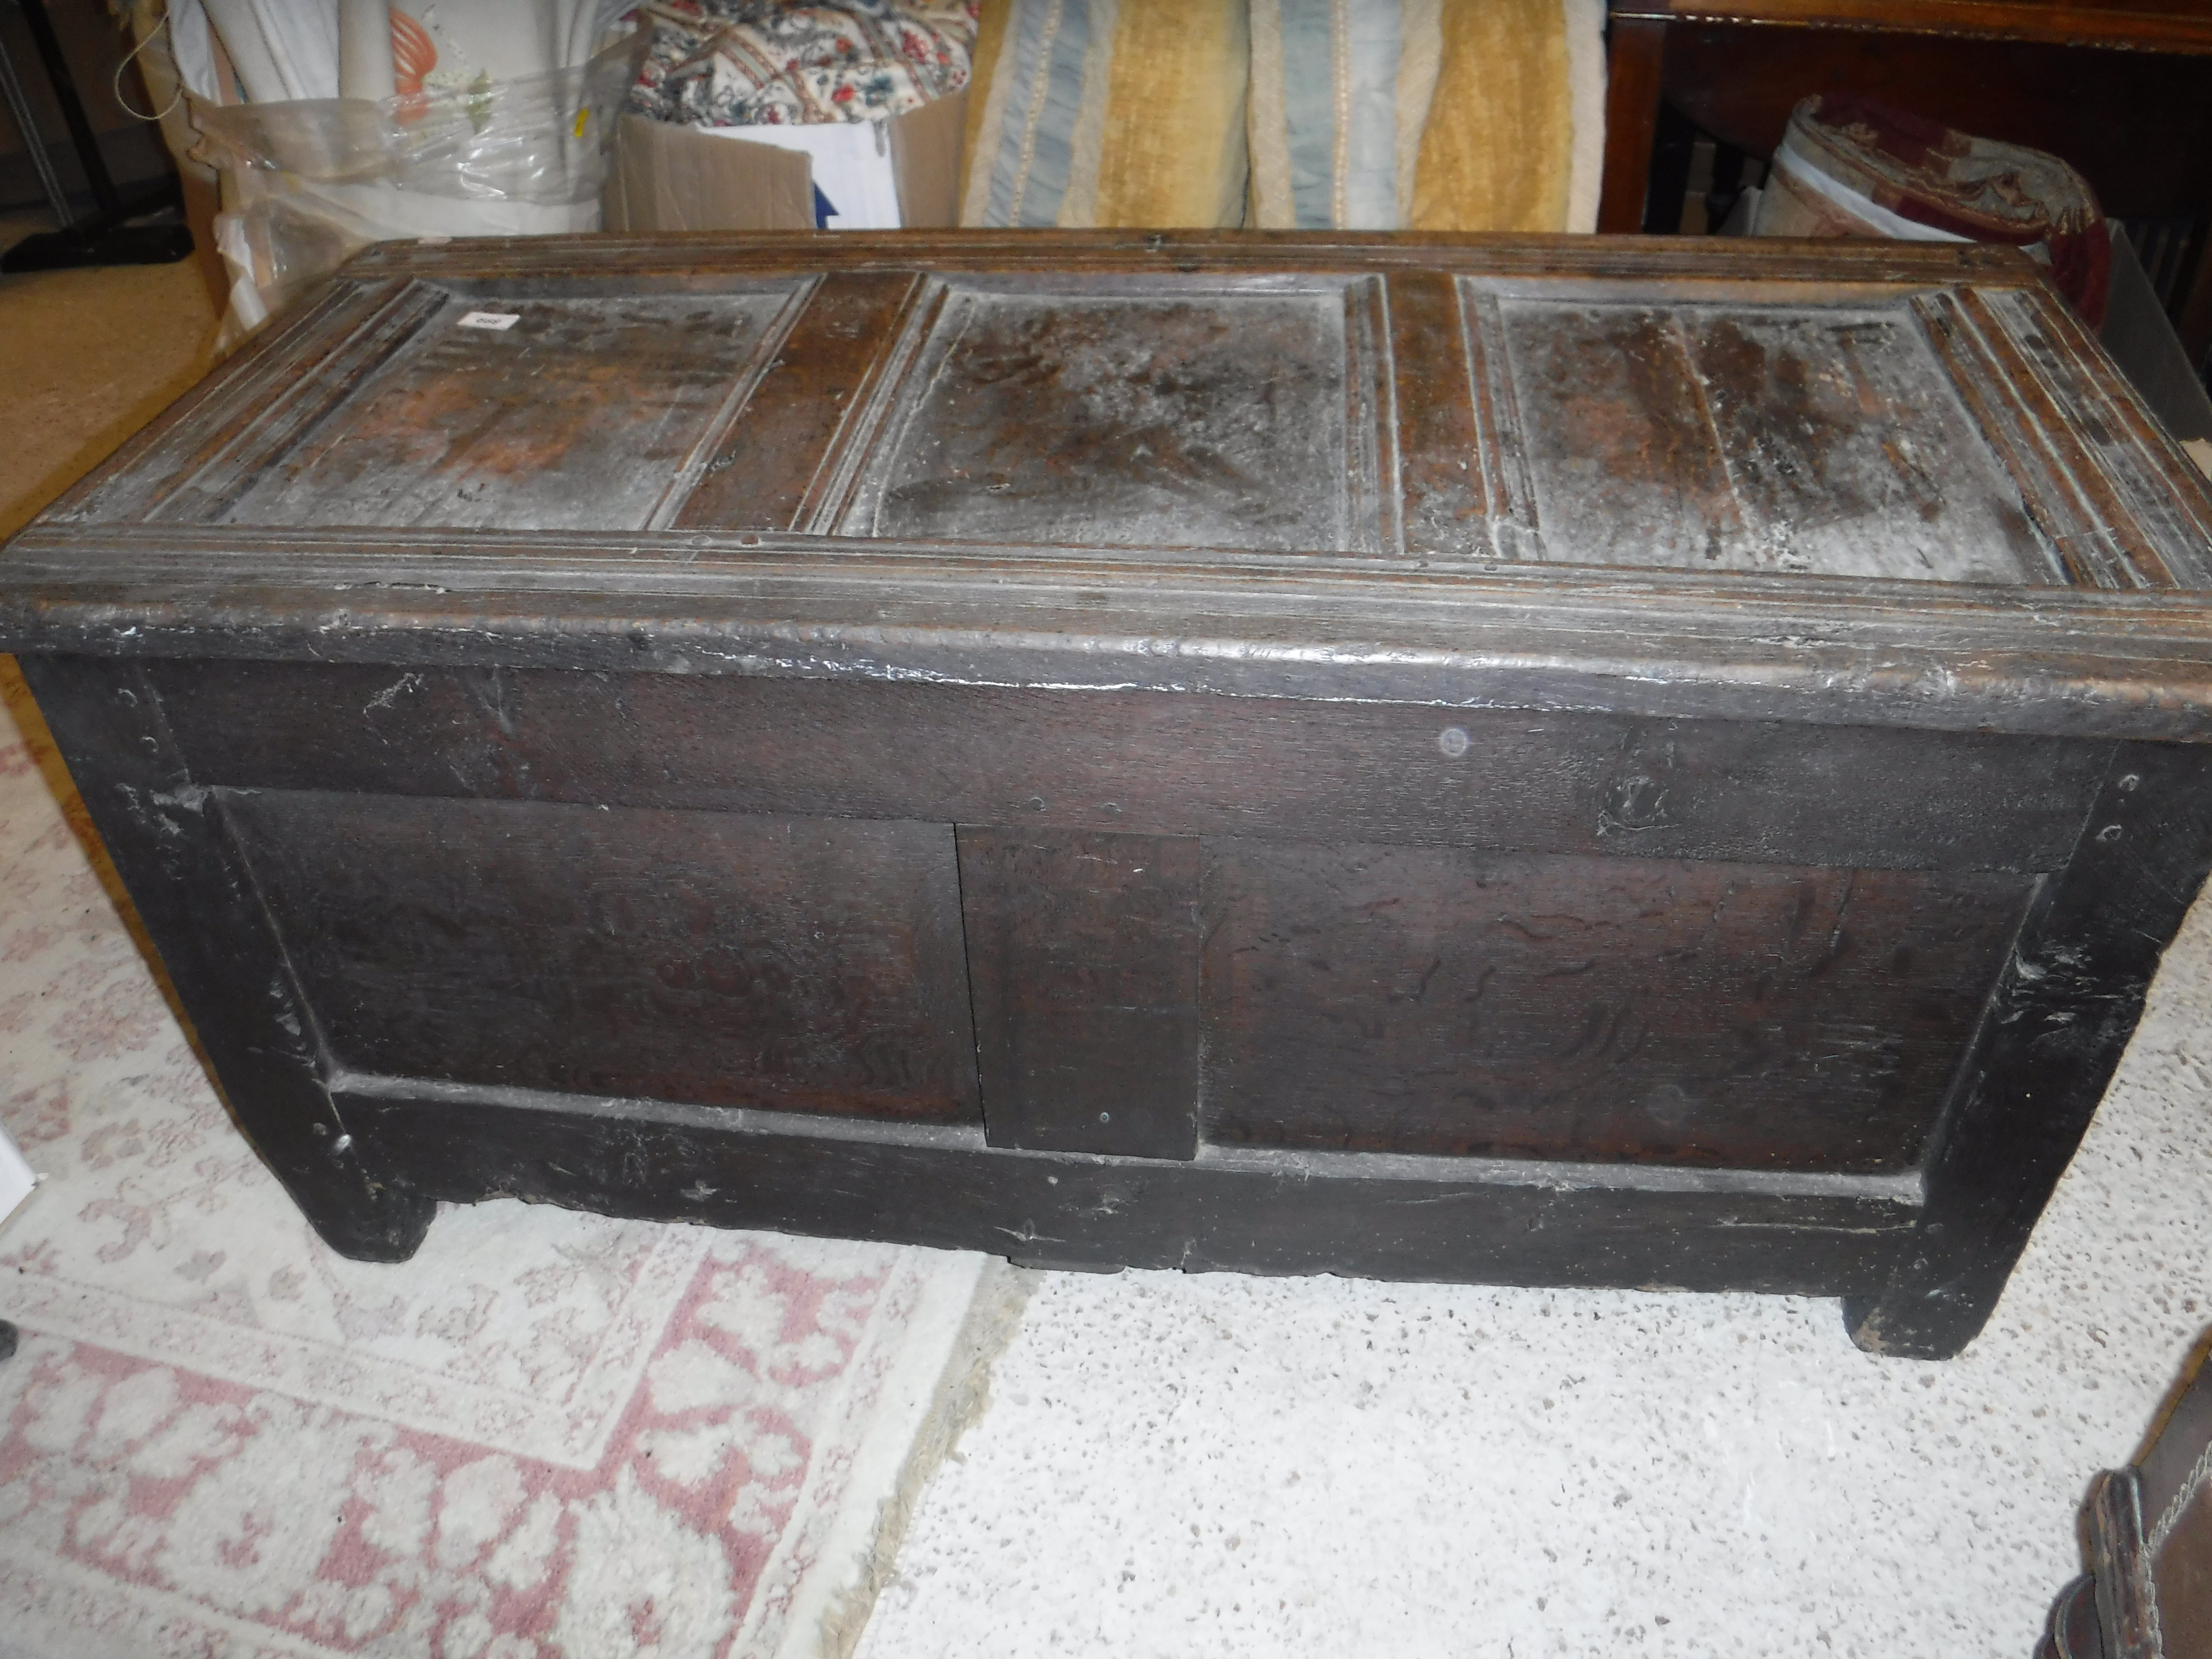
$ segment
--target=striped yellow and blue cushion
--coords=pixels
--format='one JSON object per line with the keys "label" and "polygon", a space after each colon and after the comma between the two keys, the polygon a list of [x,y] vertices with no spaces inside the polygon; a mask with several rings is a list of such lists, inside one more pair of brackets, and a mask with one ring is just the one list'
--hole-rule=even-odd
{"label": "striped yellow and blue cushion", "polygon": [[1251,0],[1252,65],[1249,121],[1252,182],[1250,224],[1265,228],[1399,228],[1409,222],[1416,151],[1441,61],[1440,0]]}
{"label": "striped yellow and blue cushion", "polygon": [[985,0],[976,45],[962,184],[961,224],[994,227],[1216,227],[1242,222],[1246,185],[1245,98],[1249,62],[1246,0]]}
{"label": "striped yellow and blue cushion", "polygon": [[1478,230],[1593,229],[1603,144],[1603,0],[1250,0],[1252,51],[1249,131],[1252,224],[1263,228]]}

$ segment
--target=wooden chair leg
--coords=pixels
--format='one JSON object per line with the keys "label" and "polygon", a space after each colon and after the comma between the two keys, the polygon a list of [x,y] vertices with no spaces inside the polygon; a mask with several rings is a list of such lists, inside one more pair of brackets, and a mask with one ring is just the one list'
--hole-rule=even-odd
{"label": "wooden chair leg", "polygon": [[1705,198],[1707,234],[1716,233],[1727,220],[1742,195],[1744,173],[1750,158],[1744,150],[1716,140],[1711,185]]}
{"label": "wooden chair leg", "polygon": [[1662,101],[1656,127],[1641,230],[1649,234],[1679,234],[1698,135],[1697,127],[1686,117]]}
{"label": "wooden chair leg", "polygon": [[1643,227],[1649,174],[1659,117],[1661,76],[1668,24],[1663,20],[1616,18],[1609,25],[1606,153],[1597,228],[1601,233],[1635,233]]}

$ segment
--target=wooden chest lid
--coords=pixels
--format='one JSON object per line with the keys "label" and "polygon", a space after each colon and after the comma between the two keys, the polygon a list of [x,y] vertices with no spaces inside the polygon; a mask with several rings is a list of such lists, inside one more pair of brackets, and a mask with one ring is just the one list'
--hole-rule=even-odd
{"label": "wooden chest lid", "polygon": [[374,247],[23,533],[0,562],[0,647],[406,660],[483,659],[757,672],[845,673],[1735,714],[2197,738],[2204,728],[2212,503],[2197,476],[2028,263],[2013,252],[1939,245],[1097,234],[550,240]]}

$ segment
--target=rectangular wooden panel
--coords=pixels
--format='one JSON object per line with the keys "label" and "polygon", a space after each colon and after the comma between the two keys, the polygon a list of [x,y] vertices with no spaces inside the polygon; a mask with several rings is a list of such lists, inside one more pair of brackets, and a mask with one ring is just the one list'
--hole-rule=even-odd
{"label": "rectangular wooden panel", "polygon": [[490,1192],[520,1194],[603,1212],[987,1251],[1067,1265],[1368,1276],[1401,1279],[1755,1290],[1828,1297],[1878,1285],[1917,1207],[1902,1183],[1879,1180],[1491,1164],[1323,1152],[1292,1158],[1213,1151],[1196,1163],[990,1150],[973,1129],[819,1124],[794,1114],[741,1113],[359,1079],[337,1095],[347,1120],[380,1155],[379,1175],[400,1193],[467,1201]]}
{"label": "rectangular wooden panel", "polygon": [[1517,418],[1485,434],[1524,459],[1546,562],[1816,574],[1980,583],[2046,584],[2066,580],[2066,572],[2026,512],[2020,489],[1966,408],[1912,307],[1905,301],[1711,302],[1492,288],[1469,280],[1462,283],[1482,360],[1509,359]]}
{"label": "rectangular wooden panel", "polygon": [[1593,1158],[1876,1172],[1909,1170],[1918,1159],[2035,882],[2029,878],[1572,858],[1528,858],[1403,848],[1282,846],[1225,839],[1206,842],[1206,1136],[1230,1143],[1419,1152]]}
{"label": "rectangular wooden panel", "polygon": [[[236,524],[645,528],[674,512],[732,421],[810,283],[787,278],[653,290],[665,284],[460,285],[443,291],[409,337],[359,381],[336,380],[331,409],[277,449],[240,457],[240,481],[218,517]],[[196,504],[191,493],[176,500],[179,513]]]}
{"label": "rectangular wooden panel", "polygon": [[1924,327],[2022,493],[2027,507],[2075,584],[2118,589],[2202,585],[2192,569],[2212,539],[2212,520],[2197,479],[2176,491],[2170,473],[2148,462],[2147,447],[2172,441],[2144,412],[2117,399],[2102,416],[2083,410],[2081,386],[2068,384],[2087,366],[2061,355],[2057,337],[2080,330],[2062,303],[2040,292],[1984,296],[1970,291],[1931,294],[1915,303]]}
{"label": "rectangular wooden panel", "polygon": [[1199,1024],[1198,842],[1186,837],[1038,832],[962,826],[957,838],[983,1109],[992,1146],[1185,1159],[1195,1156]]}
{"label": "rectangular wooden panel", "polygon": [[826,501],[820,528],[844,535],[1087,545],[1196,546],[1308,551],[1395,552],[1400,544],[1387,331],[1377,277],[1118,277],[937,278],[931,301],[913,313],[902,371],[884,383],[867,421],[851,429],[852,495]]}
{"label": "rectangular wooden panel", "polygon": [[1407,548],[1416,555],[1490,557],[1489,515],[1498,507],[1497,490],[1475,463],[1481,449],[1474,409],[1468,400],[1460,299],[1455,283],[1439,272],[1394,273],[1388,284]]}
{"label": "rectangular wooden panel", "polygon": [[1894,730],[1114,692],[1064,692],[694,676],[210,663],[151,663],[147,669],[194,769],[208,784],[611,803],[617,805],[1047,826],[1085,831],[1457,844],[1530,851],[1839,866],[2050,870],[2070,848],[2110,751],[2108,744]]}
{"label": "rectangular wooden panel", "polygon": [[863,401],[872,368],[889,344],[897,319],[921,280],[910,271],[831,273],[816,287],[738,420],[733,422],[672,521],[675,526],[723,530],[787,529],[798,524],[808,487],[827,460],[836,433]]}
{"label": "rectangular wooden panel", "polygon": [[[148,465],[99,493],[94,516],[139,517],[170,524],[216,522],[259,481],[270,461],[331,416],[376,369],[415,341],[422,327],[450,302],[450,293],[434,283],[404,282],[373,284],[364,289],[337,285],[315,304],[278,319],[240,349],[228,384],[204,398],[194,417],[168,428],[150,444]],[[295,349],[301,335],[316,339],[321,349],[303,354]],[[296,344],[292,353],[273,349],[289,335]]]}
{"label": "rectangular wooden panel", "polygon": [[[1961,301],[2018,351],[2029,368],[2029,407],[2037,426],[2066,459],[2075,485],[2099,514],[2106,543],[2124,556],[2129,583],[2150,587],[2202,587],[2206,582],[2205,558],[2212,550],[2212,500],[2197,468],[2172,465],[2179,456],[2173,435],[2150,410],[2112,362],[2100,351],[2081,321],[2056,294],[2040,289],[1989,295],[1966,290]],[[2085,380],[2102,396],[2085,395]]]}
{"label": "rectangular wooden panel", "polygon": [[342,1070],[453,1081],[936,1121],[978,1119],[951,834],[948,827],[284,793],[223,793],[223,812],[237,830],[335,1065]]}

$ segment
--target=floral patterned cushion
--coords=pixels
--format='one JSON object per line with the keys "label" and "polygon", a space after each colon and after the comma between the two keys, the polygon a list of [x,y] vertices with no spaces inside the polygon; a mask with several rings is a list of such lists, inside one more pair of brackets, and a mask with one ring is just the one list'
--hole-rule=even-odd
{"label": "floral patterned cushion", "polygon": [[666,123],[710,126],[799,125],[879,119],[905,113],[958,91],[968,83],[975,28],[975,0],[834,0],[834,3],[785,3],[783,0],[666,0],[637,8],[640,21],[653,31],[647,59],[632,95],[633,110]]}

